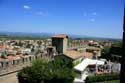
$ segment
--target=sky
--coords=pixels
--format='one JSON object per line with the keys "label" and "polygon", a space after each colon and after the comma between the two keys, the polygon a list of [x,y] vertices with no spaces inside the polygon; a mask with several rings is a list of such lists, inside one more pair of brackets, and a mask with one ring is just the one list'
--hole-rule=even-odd
{"label": "sky", "polygon": [[26,33],[33,32],[40,32],[55,33],[60,34],[58,33],[65,34],[83,35],[99,37],[118,38],[122,38],[123,20],[124,0],[0,0],[0,32],[28,32]]}

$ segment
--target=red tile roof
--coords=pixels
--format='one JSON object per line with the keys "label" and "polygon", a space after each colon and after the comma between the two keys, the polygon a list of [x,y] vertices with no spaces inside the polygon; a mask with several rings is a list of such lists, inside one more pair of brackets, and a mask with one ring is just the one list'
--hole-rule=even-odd
{"label": "red tile roof", "polygon": [[58,34],[56,35],[55,35],[51,38],[67,38],[69,37],[65,34]]}
{"label": "red tile roof", "polygon": [[7,59],[10,61],[14,60],[16,58],[13,56],[7,56]]}
{"label": "red tile roof", "polygon": [[80,52],[72,50],[68,51],[65,51],[64,54],[66,56],[73,59],[77,59],[81,57],[82,57]]}
{"label": "red tile roof", "polygon": [[93,56],[93,54],[88,52],[84,52],[80,54],[85,58],[92,58]]}

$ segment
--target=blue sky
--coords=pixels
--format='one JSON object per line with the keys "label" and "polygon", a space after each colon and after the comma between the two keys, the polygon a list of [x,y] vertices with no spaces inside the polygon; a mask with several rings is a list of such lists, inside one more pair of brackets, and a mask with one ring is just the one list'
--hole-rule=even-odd
{"label": "blue sky", "polygon": [[123,18],[124,0],[0,0],[0,31],[9,32],[40,32],[59,33],[65,33],[79,35],[84,35],[101,37],[118,38],[122,38]]}

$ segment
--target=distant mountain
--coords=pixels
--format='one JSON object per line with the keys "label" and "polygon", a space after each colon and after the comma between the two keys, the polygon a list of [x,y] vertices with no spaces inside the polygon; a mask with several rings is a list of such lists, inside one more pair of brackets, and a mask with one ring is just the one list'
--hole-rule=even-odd
{"label": "distant mountain", "polygon": [[[24,36],[37,37],[44,37],[42,36],[46,37],[50,37],[54,35],[54,33],[46,33],[42,32],[40,33],[33,33],[19,32],[0,32],[0,35],[9,36]],[[67,34],[69,37],[74,38],[84,38],[89,36],[77,35]]]}
{"label": "distant mountain", "polygon": [[89,38],[91,36],[81,35],[75,35],[69,34],[67,35],[71,38]]}
{"label": "distant mountain", "polygon": [[20,37],[24,36],[23,37],[27,36],[30,37],[49,37],[53,35],[52,33],[32,33],[20,32],[0,32],[0,35],[5,36],[9,36]]}
{"label": "distant mountain", "polygon": [[[6,36],[19,37],[32,37],[39,38],[40,36],[40,38],[44,37],[45,38],[51,37],[55,34],[53,33],[47,33],[43,32],[39,33],[33,33],[19,32],[0,32],[0,36]],[[104,40],[115,41],[116,40],[121,41],[121,39],[107,38],[94,37],[90,36],[83,35],[79,35],[67,34],[70,38],[81,39],[87,39],[100,40]]]}

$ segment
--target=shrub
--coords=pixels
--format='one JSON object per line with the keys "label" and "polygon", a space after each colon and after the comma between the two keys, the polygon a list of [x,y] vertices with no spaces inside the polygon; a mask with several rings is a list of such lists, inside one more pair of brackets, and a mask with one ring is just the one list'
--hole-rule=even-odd
{"label": "shrub", "polygon": [[115,80],[120,79],[120,78],[119,74],[115,73],[111,74],[106,74],[93,76],[89,76],[87,77],[85,82],[88,83],[99,82],[104,81]]}

